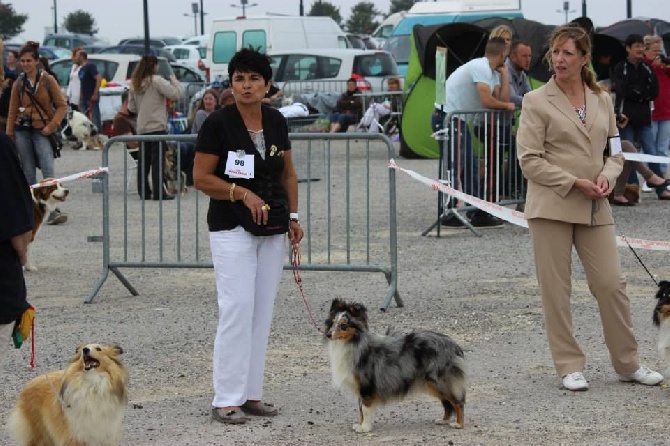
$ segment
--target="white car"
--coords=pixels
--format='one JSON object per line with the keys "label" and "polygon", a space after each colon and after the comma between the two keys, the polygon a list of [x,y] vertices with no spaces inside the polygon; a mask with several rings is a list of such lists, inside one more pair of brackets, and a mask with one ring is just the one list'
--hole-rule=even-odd
{"label": "white car", "polygon": [[362,91],[384,91],[386,87],[386,82],[389,77],[399,77],[399,72],[396,63],[390,53],[384,51],[352,49],[304,49],[300,50],[269,52],[273,69],[273,82],[287,94],[292,94],[309,91],[321,91],[342,92],[346,90],[346,81],[352,77],[357,79],[358,88]]}
{"label": "white car", "polygon": [[184,45],[170,45],[165,47],[165,49],[171,52],[174,56],[177,62],[183,65],[188,66],[196,70],[201,70],[204,75],[205,66],[204,61],[206,58],[206,47],[200,47],[193,45]]}

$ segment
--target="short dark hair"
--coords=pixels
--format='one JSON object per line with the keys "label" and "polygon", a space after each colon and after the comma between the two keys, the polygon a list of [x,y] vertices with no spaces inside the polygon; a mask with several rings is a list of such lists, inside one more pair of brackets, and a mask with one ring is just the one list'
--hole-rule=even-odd
{"label": "short dark hair", "polygon": [[506,47],[506,43],[504,39],[500,37],[493,37],[488,40],[485,49],[485,55],[499,55],[505,51]]}
{"label": "short dark hair", "polygon": [[232,81],[233,75],[236,71],[245,73],[252,72],[260,74],[267,85],[272,80],[272,70],[269,57],[265,54],[257,50],[250,48],[243,48],[236,52],[230,61],[228,67],[229,77]]}
{"label": "short dark hair", "polygon": [[510,54],[515,53],[517,50],[520,45],[521,47],[521,45],[530,47],[530,45],[526,42],[522,40],[514,40],[511,45],[510,50]]}
{"label": "short dark hair", "polygon": [[347,82],[347,83],[352,82],[357,83],[357,79],[352,77],[348,79]]}
{"label": "short dark hair", "polygon": [[86,60],[88,59],[88,56],[86,51],[82,50],[81,50],[77,53]]}
{"label": "short dark hair", "polygon": [[642,35],[638,34],[630,34],[626,37],[625,41],[625,45],[626,47],[630,47],[634,45],[635,44],[644,44],[644,39]]}

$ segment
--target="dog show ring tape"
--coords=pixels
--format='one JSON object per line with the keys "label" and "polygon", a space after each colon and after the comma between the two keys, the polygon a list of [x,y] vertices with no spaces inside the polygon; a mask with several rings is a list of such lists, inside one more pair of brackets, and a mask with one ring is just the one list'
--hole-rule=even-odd
{"label": "dog show ring tape", "polygon": [[[412,178],[424,184],[433,190],[438,190],[456,199],[469,203],[477,208],[490,214],[507,222],[521,227],[528,228],[528,224],[523,213],[518,211],[501,206],[464,193],[442,183],[442,182],[428,178],[414,171],[400,167],[396,163],[394,159],[390,159],[388,167],[404,173],[408,175]],[[664,241],[656,241],[633,238],[625,236],[617,236],[616,241],[618,246],[632,247],[638,249],[664,251],[670,251],[670,242]],[[642,155],[641,156],[647,157],[650,155]]]}
{"label": "dog show ring tape", "polygon": [[37,188],[51,186],[59,183],[63,183],[85,178],[89,178],[104,172],[105,173],[109,172],[109,167],[100,167],[100,168],[82,172],[66,176],[59,179],[54,179],[44,180],[29,187],[33,188]]}

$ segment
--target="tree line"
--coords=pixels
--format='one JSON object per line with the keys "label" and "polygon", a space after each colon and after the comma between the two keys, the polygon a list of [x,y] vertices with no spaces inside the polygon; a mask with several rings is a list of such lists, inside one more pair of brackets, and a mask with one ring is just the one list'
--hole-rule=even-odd
{"label": "tree line", "polygon": [[[349,33],[371,34],[379,25],[381,19],[396,12],[407,10],[414,4],[414,0],[392,0],[387,15],[378,10],[373,2],[361,1],[353,6],[348,19],[344,22],[339,8],[327,1],[315,0],[312,4],[308,16],[330,16]],[[11,4],[0,4],[0,36],[6,40],[10,39],[20,34],[24,31],[23,27],[28,18],[28,14],[18,14]],[[63,21],[62,28],[72,33],[95,35],[98,31],[95,20],[91,13],[82,10],[78,10],[68,14]]]}

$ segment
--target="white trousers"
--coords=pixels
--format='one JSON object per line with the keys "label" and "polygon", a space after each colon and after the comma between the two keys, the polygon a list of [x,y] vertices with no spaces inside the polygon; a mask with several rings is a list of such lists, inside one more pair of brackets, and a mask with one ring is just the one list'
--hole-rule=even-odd
{"label": "white trousers", "polygon": [[11,337],[15,323],[13,322],[9,324],[0,324],[0,369],[7,353],[12,345]]}
{"label": "white trousers", "polygon": [[219,311],[219,319],[214,346],[213,363],[214,407],[239,406],[249,400],[262,400],[264,370],[267,346],[271,327],[273,307],[279,284],[286,252],[285,243],[287,239],[285,234],[261,237],[254,236],[239,226],[233,230],[210,232],[210,244],[217,288]]}

